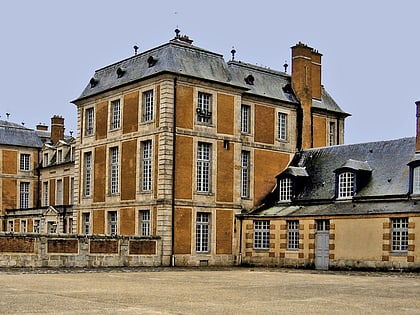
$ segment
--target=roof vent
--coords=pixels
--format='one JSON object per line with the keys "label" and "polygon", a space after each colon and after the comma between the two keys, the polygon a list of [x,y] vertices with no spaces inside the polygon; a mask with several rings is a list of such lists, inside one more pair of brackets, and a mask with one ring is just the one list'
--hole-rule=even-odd
{"label": "roof vent", "polygon": [[282,87],[283,91],[288,94],[292,94],[293,90],[292,91],[292,87],[290,83],[288,83]]}
{"label": "roof vent", "polygon": [[255,78],[254,78],[251,74],[249,75],[245,78],[245,82],[250,85],[254,85]]}
{"label": "roof vent", "polygon": [[96,78],[92,77],[90,80],[90,87],[92,88],[96,86],[98,84],[99,80]]}
{"label": "roof vent", "polygon": [[158,58],[153,56],[149,56],[147,60],[149,68],[150,67],[152,67],[157,63],[158,59]]}
{"label": "roof vent", "polygon": [[116,72],[117,73],[117,77],[120,78],[125,74],[126,70],[123,68],[119,67]]}

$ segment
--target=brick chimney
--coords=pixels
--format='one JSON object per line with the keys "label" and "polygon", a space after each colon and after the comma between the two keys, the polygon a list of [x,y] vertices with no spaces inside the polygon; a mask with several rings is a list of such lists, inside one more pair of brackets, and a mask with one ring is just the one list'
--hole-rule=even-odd
{"label": "brick chimney", "polygon": [[54,145],[55,144],[60,140],[63,140],[64,138],[64,129],[65,131],[64,124],[64,119],[62,116],[54,115],[51,119],[51,139]]}
{"label": "brick chimney", "polygon": [[292,76],[291,74],[292,87],[301,104],[300,115],[300,138],[300,144],[298,144],[298,149],[307,149],[313,147],[313,132],[311,108],[313,99],[317,99],[320,100],[322,95],[321,76],[321,60],[322,54],[310,47],[300,42],[298,44],[292,47]]}
{"label": "brick chimney", "polygon": [[37,124],[36,126],[36,130],[39,131],[48,131],[48,126],[40,123],[41,124]]}
{"label": "brick chimney", "polygon": [[415,102],[416,106],[416,146],[415,151],[416,153],[420,153],[420,100]]}

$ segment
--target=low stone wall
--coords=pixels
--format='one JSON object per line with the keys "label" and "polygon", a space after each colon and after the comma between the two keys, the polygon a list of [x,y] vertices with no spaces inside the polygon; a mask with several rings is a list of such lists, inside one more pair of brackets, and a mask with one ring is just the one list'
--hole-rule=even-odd
{"label": "low stone wall", "polygon": [[160,252],[161,242],[160,238],[127,236],[83,235],[22,234],[0,233],[0,267],[30,267],[34,268],[43,267],[125,267],[148,266],[158,266],[162,265],[162,261]]}

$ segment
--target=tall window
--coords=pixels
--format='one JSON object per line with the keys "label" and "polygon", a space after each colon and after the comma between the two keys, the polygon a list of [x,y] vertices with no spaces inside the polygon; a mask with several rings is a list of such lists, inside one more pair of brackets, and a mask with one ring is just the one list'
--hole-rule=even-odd
{"label": "tall window", "polygon": [[85,135],[93,135],[94,129],[94,108],[87,108],[85,114]]}
{"label": "tall window", "polygon": [[267,220],[260,221],[262,220],[258,221],[254,221],[254,242],[253,240],[254,245],[254,249],[269,249],[270,233],[270,222]]}
{"label": "tall window", "polygon": [[40,220],[34,220],[33,225],[33,232],[36,233],[40,233]]}
{"label": "tall window", "polygon": [[62,205],[63,203],[63,182],[60,178],[59,180],[57,180],[57,197],[57,205]]}
{"label": "tall window", "polygon": [[63,160],[63,152],[60,148],[60,150],[57,150],[57,159],[56,163],[58,164],[62,162]]}
{"label": "tall window", "polygon": [[329,145],[331,146],[336,144],[336,126],[335,122],[330,122],[329,129]]}
{"label": "tall window", "polygon": [[46,182],[43,182],[43,204],[44,206],[48,206],[49,204],[49,184],[46,180]]}
{"label": "tall window", "polygon": [[91,191],[92,171],[92,154],[91,152],[88,152],[84,153],[84,196],[91,196]]}
{"label": "tall window", "polygon": [[141,160],[142,170],[142,183],[141,185],[142,191],[151,191],[152,189],[152,141],[150,140],[146,140],[148,141],[143,141],[141,147],[142,151],[141,155],[142,161]]}
{"label": "tall window", "polygon": [[197,116],[197,122],[201,123],[210,124],[211,124],[212,111],[211,110],[211,94],[210,94],[199,92],[198,95],[197,110],[196,108]]}
{"label": "tall window", "polygon": [[90,213],[83,213],[82,216],[82,222],[83,234],[90,234]]}
{"label": "tall window", "polygon": [[21,220],[20,223],[20,232],[22,233],[26,233],[27,231],[27,221],[25,220]]}
{"label": "tall window", "polygon": [[49,162],[49,157],[48,153],[44,153],[43,156],[43,165],[44,167],[48,166]]}
{"label": "tall window", "polygon": [[8,231],[10,232],[14,232],[14,222],[15,221],[11,220],[9,221],[8,222]]}
{"label": "tall window", "polygon": [[209,220],[210,214],[208,213],[199,212],[197,213],[196,226],[196,252],[208,252],[209,250]]}
{"label": "tall window", "polygon": [[248,151],[242,151],[241,154],[241,197],[244,198],[248,198],[249,196],[250,170],[250,152]]}
{"label": "tall window", "polygon": [[293,184],[292,179],[288,177],[286,177],[279,180],[279,201],[289,201],[291,200]]}
{"label": "tall window", "polygon": [[20,208],[22,209],[29,208],[29,186],[30,186],[29,182],[21,182],[20,185]]}
{"label": "tall window", "polygon": [[119,189],[119,148],[117,147],[114,147],[110,148],[110,194],[114,194],[118,193]]}
{"label": "tall window", "polygon": [[279,140],[283,140],[283,141],[287,140],[287,114],[281,113],[279,111],[278,116],[278,134],[277,136]]}
{"label": "tall window", "polygon": [[408,218],[394,218],[392,219],[391,220],[391,227],[392,239],[391,250],[394,252],[407,252],[408,248]]}
{"label": "tall window", "polygon": [[74,202],[74,177],[71,177],[70,182],[70,195],[69,193],[70,202],[71,206]]}
{"label": "tall window", "polygon": [[251,107],[247,105],[241,105],[241,132],[247,134],[251,133],[250,132],[251,108]]}
{"label": "tall window", "polygon": [[211,156],[210,151],[211,153],[211,144],[202,142],[198,142],[197,159],[197,174],[196,178],[197,182],[197,192],[210,192],[210,180],[211,162],[210,158]]}
{"label": "tall window", "polygon": [[142,111],[143,109],[142,117],[142,121],[145,122],[149,122],[153,120],[153,102],[154,104],[153,97],[153,90],[150,90],[143,93],[143,106]]}
{"label": "tall window", "polygon": [[338,175],[338,198],[343,198],[343,199],[347,198],[351,198],[354,194],[354,173],[350,172],[344,172]]}
{"label": "tall window", "polygon": [[144,236],[148,236],[151,235],[151,230],[150,211],[148,210],[141,210],[139,213],[139,218],[140,220],[139,225],[139,229],[140,235]]}
{"label": "tall window", "polygon": [[108,213],[108,228],[109,234],[114,235],[118,234],[117,233],[117,212],[115,211],[111,211],[109,212]]}
{"label": "tall window", "polygon": [[30,169],[30,154],[20,154],[20,170],[23,171],[29,171]]}
{"label": "tall window", "polygon": [[111,101],[111,130],[119,129],[121,124],[121,120],[120,119],[121,115],[120,110],[120,100],[119,99]]}
{"label": "tall window", "polygon": [[295,220],[291,220],[293,221],[287,221],[287,249],[290,250],[298,250],[299,248],[299,221]]}
{"label": "tall window", "polygon": [[420,194],[420,166],[418,166],[413,169],[413,178],[412,182],[413,188],[413,194]]}

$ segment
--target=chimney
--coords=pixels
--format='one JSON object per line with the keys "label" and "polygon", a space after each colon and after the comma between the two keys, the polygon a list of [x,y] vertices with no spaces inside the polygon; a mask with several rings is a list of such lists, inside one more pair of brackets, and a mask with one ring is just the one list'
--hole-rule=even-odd
{"label": "chimney", "polygon": [[300,115],[300,142],[298,145],[298,149],[307,149],[313,147],[313,132],[311,108],[313,99],[317,99],[320,100],[322,96],[321,75],[321,60],[322,54],[310,47],[300,42],[298,44],[292,47],[292,73],[291,75],[292,87],[301,104]]}
{"label": "chimney", "polygon": [[36,125],[36,130],[39,131],[48,131],[48,126],[41,123],[40,123]]}
{"label": "chimney", "polygon": [[60,140],[63,140],[64,138],[64,129],[65,131],[64,124],[64,119],[62,116],[54,115],[51,119],[51,139],[54,145],[55,144]]}
{"label": "chimney", "polygon": [[420,100],[415,102],[416,106],[416,147],[415,149],[416,153],[420,153]]}

